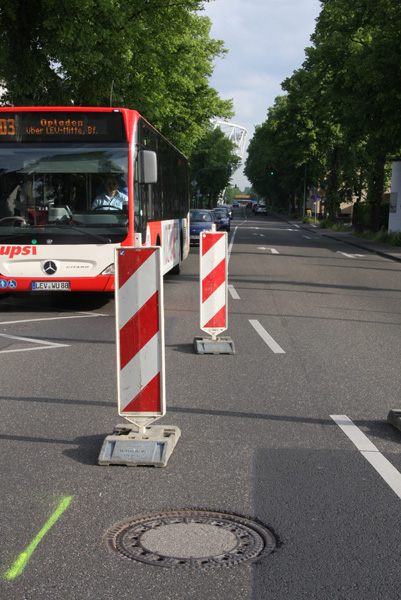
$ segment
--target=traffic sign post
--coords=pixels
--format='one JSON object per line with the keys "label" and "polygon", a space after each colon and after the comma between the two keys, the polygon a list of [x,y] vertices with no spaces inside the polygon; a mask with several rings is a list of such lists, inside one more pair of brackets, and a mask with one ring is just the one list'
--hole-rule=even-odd
{"label": "traffic sign post", "polygon": [[227,303],[228,296],[227,273],[227,232],[205,231],[200,236],[200,328],[205,332],[210,334],[211,338],[194,337],[194,344],[196,352],[200,354],[210,353],[215,354],[225,353],[235,354],[234,342],[228,337],[216,337],[227,329],[228,318]]}
{"label": "traffic sign post", "polygon": [[133,425],[116,425],[112,435],[105,439],[99,458],[99,465],[112,464],[165,466],[170,455],[180,436],[180,431],[177,427],[156,426],[150,425],[156,420],[165,415],[166,409],[165,393],[164,352],[163,275],[161,253],[161,247],[137,247],[116,249],[115,267],[117,362],[118,413]]}

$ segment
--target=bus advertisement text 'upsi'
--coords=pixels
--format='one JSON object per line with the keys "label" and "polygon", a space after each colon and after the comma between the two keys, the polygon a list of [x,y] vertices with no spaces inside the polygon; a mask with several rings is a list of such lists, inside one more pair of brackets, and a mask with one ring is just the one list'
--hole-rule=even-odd
{"label": "bus advertisement text 'upsi'", "polygon": [[36,246],[0,246],[0,255],[8,255],[10,259],[15,258],[13,257],[19,255],[26,256],[30,254],[35,255],[37,254],[37,250]]}

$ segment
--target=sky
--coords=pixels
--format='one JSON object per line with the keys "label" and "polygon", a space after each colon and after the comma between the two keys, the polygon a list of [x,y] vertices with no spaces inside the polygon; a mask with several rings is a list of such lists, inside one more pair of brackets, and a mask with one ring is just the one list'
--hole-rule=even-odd
{"label": "sky", "polygon": [[[280,84],[295,71],[301,67],[305,59],[305,48],[311,46],[310,37],[314,31],[321,8],[320,0],[213,0],[205,4],[205,11],[201,12],[212,20],[211,38],[224,41],[225,48],[229,51],[224,57],[216,60],[210,83],[218,92],[221,98],[233,100],[235,116],[229,121],[248,129],[247,144],[253,135],[256,125],[260,125],[266,120],[268,108],[274,105],[276,97],[284,94]],[[232,183],[238,185],[241,190],[250,185],[243,173],[243,164],[232,177]],[[246,151],[242,163],[246,160]]]}

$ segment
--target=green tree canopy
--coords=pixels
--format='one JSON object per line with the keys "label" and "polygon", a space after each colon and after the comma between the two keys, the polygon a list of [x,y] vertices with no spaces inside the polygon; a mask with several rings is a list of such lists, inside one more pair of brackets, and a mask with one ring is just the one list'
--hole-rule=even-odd
{"label": "green tree canopy", "polygon": [[342,161],[345,167],[345,156],[352,164],[357,162],[350,157],[349,148],[355,150],[353,154],[363,161],[359,169],[360,174],[365,170],[368,184],[368,199],[372,205],[372,229],[378,229],[381,202],[386,183],[386,159],[400,150],[401,118],[401,90],[400,77],[401,13],[400,5],[386,0],[362,0],[356,4],[348,3],[344,0],[325,0],[312,40],[315,48],[309,50],[305,67],[311,72],[317,73],[322,83],[320,104],[330,111],[334,124],[339,126],[343,142]]}
{"label": "green tree canopy", "polygon": [[231,175],[239,163],[240,159],[235,153],[236,148],[234,143],[224,134],[220,128],[213,129],[210,127],[204,134],[202,138],[198,143],[196,149],[192,152],[190,161],[191,171],[191,179],[194,189],[199,190],[203,197],[207,199],[208,205],[212,208],[216,203],[221,192],[225,189],[229,182]]}
{"label": "green tree canopy", "polygon": [[213,117],[226,118],[232,116],[232,102],[221,99],[207,81],[213,70],[213,61],[225,53],[223,42],[210,39],[210,20],[200,13],[205,0],[81,0],[3,0],[0,7],[0,81],[5,90],[1,101],[6,105],[113,106],[135,108],[187,155]]}
{"label": "green tree canopy", "polygon": [[[401,80],[400,76],[401,18],[401,4],[385,0],[360,0],[357,4],[342,0],[321,0],[322,7],[312,39],[313,46],[306,49],[306,59],[302,67],[281,84],[286,95],[277,99],[274,107],[269,110],[268,119],[256,132],[251,143],[245,172],[259,193],[280,195],[287,203],[289,194],[298,194],[302,180],[325,189],[330,212],[335,213],[341,200],[353,194],[359,195],[365,181],[368,187],[368,199],[373,207],[372,229],[377,229],[381,203],[386,182],[386,161],[401,150]],[[271,167],[275,167],[278,176],[272,182],[267,175]]]}

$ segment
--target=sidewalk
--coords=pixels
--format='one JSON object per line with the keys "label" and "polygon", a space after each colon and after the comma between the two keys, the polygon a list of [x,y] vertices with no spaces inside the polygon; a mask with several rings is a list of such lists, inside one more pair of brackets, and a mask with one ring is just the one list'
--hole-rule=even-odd
{"label": "sidewalk", "polygon": [[370,252],[382,257],[401,262],[401,247],[395,246],[380,242],[359,237],[347,232],[339,232],[326,229],[320,229],[311,225],[303,223],[299,221],[288,221],[289,223],[296,224],[303,229],[310,231],[317,232],[323,237],[331,238],[359,249]]}

